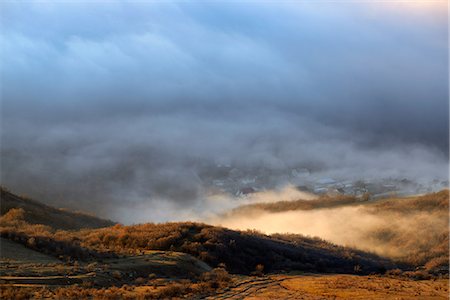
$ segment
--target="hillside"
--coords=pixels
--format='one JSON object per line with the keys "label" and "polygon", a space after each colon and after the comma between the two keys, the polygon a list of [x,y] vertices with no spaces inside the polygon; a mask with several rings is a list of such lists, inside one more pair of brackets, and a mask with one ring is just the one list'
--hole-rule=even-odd
{"label": "hillside", "polygon": [[[118,225],[97,229],[85,229],[77,231],[64,231],[59,229],[66,227],[73,229],[81,226],[80,222],[88,219],[91,225],[103,225],[107,222],[92,217],[60,211],[34,201],[26,200],[4,191],[7,206],[16,206],[1,217],[0,222],[1,236],[19,242],[37,250],[52,255],[85,260],[109,257],[114,254],[125,254],[151,250],[178,251],[192,255],[214,267],[224,264],[231,273],[248,274],[254,271],[257,265],[262,265],[266,272],[297,270],[313,272],[363,273],[382,272],[396,266],[391,261],[369,253],[335,245],[322,240],[296,236],[295,240],[266,235],[253,231],[235,231],[220,227],[191,222],[154,224],[152,223],[129,226]],[[76,216],[80,216],[80,221],[73,220]],[[41,218],[43,223],[36,224]]]}
{"label": "hillside", "polygon": [[[319,235],[334,243],[348,245],[355,248],[372,252],[416,267],[423,268],[430,272],[448,273],[449,267],[449,190],[442,191],[419,196],[401,197],[394,197],[372,201],[368,200],[362,201],[353,197],[339,196],[334,197],[324,196],[314,200],[283,201],[271,203],[258,203],[239,207],[222,216],[217,223],[235,229],[253,228],[264,231],[276,228],[298,234],[281,235],[277,234],[272,235],[292,242],[298,240],[299,234]],[[299,243],[303,243],[301,237]]]}
{"label": "hillside", "polygon": [[83,213],[69,211],[55,208],[44,204],[37,201],[16,195],[1,186],[0,191],[1,204],[0,209],[1,215],[3,215],[11,209],[14,208],[21,208],[25,211],[24,220],[31,224],[41,224],[49,226],[55,229],[72,230],[78,230],[84,228],[98,228],[111,226],[115,224],[114,222],[102,219]]}
{"label": "hillside", "polygon": [[318,199],[310,200],[305,200],[301,199],[292,201],[281,201],[265,203],[256,203],[239,206],[227,214],[245,214],[250,213],[255,210],[259,210],[271,212],[275,213],[280,212],[296,210],[311,210],[325,208],[331,208],[349,205],[360,204],[368,200],[367,196],[363,198],[359,198],[355,196],[347,195],[335,195],[337,196],[322,195]]}
{"label": "hillside", "polygon": [[[98,227],[108,222],[94,217],[59,210],[35,201],[24,199],[2,189],[2,213],[0,220],[1,251],[0,284],[0,297],[6,299],[28,299],[34,297],[70,299],[88,298],[99,299],[159,299],[176,298],[255,297],[255,299],[271,297],[318,298],[334,298],[359,297],[364,299],[410,297],[421,295],[430,299],[445,299],[447,281],[439,270],[448,265],[448,254],[444,253],[445,245],[437,243],[432,234],[427,243],[419,244],[415,259],[401,262],[367,252],[337,245],[318,238],[311,238],[296,234],[279,234],[267,235],[254,230],[240,231],[200,223],[184,222],[155,224],[151,223],[128,226],[117,224],[111,227],[75,229],[84,227],[80,220],[86,221],[90,227]],[[402,208],[412,206],[441,215],[445,205],[445,192],[401,201],[393,199],[372,203],[364,203],[364,210],[375,214],[392,213],[409,214],[413,219],[416,211]],[[407,242],[411,238],[413,246],[418,242],[408,235],[401,240],[394,226],[391,233],[373,234],[367,238],[389,239],[391,243]],[[413,280],[432,278],[436,278],[422,283]],[[342,202],[341,199],[327,199],[326,202]],[[9,211],[3,207],[4,198],[9,206]]]}
{"label": "hillside", "polygon": [[229,272],[243,274],[249,274],[254,271],[258,265],[263,265],[265,272],[271,272],[297,270],[315,272],[364,273],[383,272],[388,268],[393,268],[394,264],[388,260],[375,255],[349,248],[337,246],[317,238],[315,239],[299,236],[295,242],[289,240],[263,234],[253,231],[233,231],[225,228],[196,223],[186,222],[182,223],[146,224],[131,226],[116,226],[112,228],[85,231],[81,234],[72,233],[72,238],[80,239],[80,245],[102,251],[111,250],[117,252],[133,250],[148,250],[152,249],[181,251],[190,254],[213,266],[224,264]]}
{"label": "hillside", "polygon": [[424,211],[449,209],[449,190],[445,189],[441,191],[420,196],[400,197],[402,198],[391,197],[375,201],[369,201],[369,196],[368,194],[361,198],[348,195],[335,195],[337,196],[321,195],[318,199],[310,200],[306,200],[282,201],[266,203],[255,203],[240,206],[232,210],[229,214],[243,214],[248,213],[254,210],[260,210],[274,213],[281,212],[299,210],[310,210],[326,208],[334,208],[344,206],[366,204],[374,210],[379,210],[396,211],[404,213],[419,210]]}
{"label": "hillside", "polygon": [[146,224],[130,226],[116,225],[112,227],[97,229],[87,229],[79,231],[54,231],[49,227],[27,224],[14,209],[0,219],[0,232],[1,236],[25,245],[38,251],[54,256],[87,261],[111,257],[115,255],[128,255],[150,250],[177,251],[189,254],[214,267],[224,264],[229,272],[241,274],[250,274],[261,264],[266,272],[287,271],[291,270],[317,272],[362,273],[383,272],[396,266],[390,260],[371,254],[349,248],[337,246],[319,239],[312,239],[297,235],[295,242],[277,237],[264,235],[257,232],[250,231],[246,232],[235,231],[203,224],[186,222],[182,223]]}

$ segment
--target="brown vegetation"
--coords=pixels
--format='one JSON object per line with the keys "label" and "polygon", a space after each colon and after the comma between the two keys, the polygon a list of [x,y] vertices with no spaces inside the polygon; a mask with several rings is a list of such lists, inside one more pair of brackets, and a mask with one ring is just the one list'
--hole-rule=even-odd
{"label": "brown vegetation", "polygon": [[13,208],[4,215],[0,217],[0,236],[21,244],[36,251],[53,256],[60,259],[69,260],[79,260],[100,259],[118,256],[113,253],[100,252],[82,247],[77,244],[70,241],[55,238],[57,234],[63,234],[65,233],[60,233],[48,226],[40,224],[30,224],[24,220],[25,212],[23,208]]}
{"label": "brown vegetation", "polygon": [[[324,197],[314,200],[255,204],[235,209],[232,214],[226,216],[217,223],[224,223],[235,228],[245,229],[252,225],[263,230],[276,226],[278,230],[291,230],[285,226],[297,221],[296,232],[317,235],[325,236],[339,244],[346,244],[359,249],[373,251],[381,255],[418,268],[422,268],[433,274],[447,274],[449,269],[449,190],[444,190],[439,192],[420,196],[384,199],[373,201],[359,201],[350,197]],[[286,238],[290,241],[296,241],[300,236],[293,234],[287,235],[273,235],[279,238]],[[309,225],[310,221],[317,225],[313,229]]]}
{"label": "brown vegetation", "polygon": [[[44,277],[9,278],[8,284],[1,284],[0,299],[58,298],[63,299],[137,299],[202,298],[214,295],[277,297],[287,296],[316,297],[368,297],[375,294],[381,297],[400,297],[421,296],[438,299],[447,292],[442,275],[448,268],[448,226],[431,232],[434,227],[423,226],[422,230],[413,229],[419,237],[415,238],[396,227],[375,227],[367,234],[367,239],[386,242],[390,245],[403,244],[414,250],[402,258],[403,263],[396,263],[376,255],[346,247],[338,246],[318,238],[309,238],[296,234],[282,234],[266,235],[254,230],[236,231],[210,225],[189,222],[156,224],[150,223],[131,226],[115,225],[111,227],[73,230],[81,225],[67,221],[75,215],[65,215],[56,221],[48,220],[42,224],[35,224],[36,220],[51,216],[55,212],[47,213],[48,206],[34,205],[19,205],[3,211],[0,220],[0,236],[33,250],[61,259],[61,263],[25,265],[28,276],[35,276],[39,270],[47,270]],[[364,212],[376,215],[387,215],[391,218],[408,216],[412,220],[424,212],[440,221],[448,219],[448,190],[426,196],[366,202],[360,207]],[[361,204],[360,200],[342,197],[328,198],[303,202],[273,204],[271,210],[290,208],[308,210],[349,205]],[[381,274],[389,270],[384,277],[342,276],[329,276],[324,280],[319,276],[266,275],[278,272],[295,271],[321,273],[325,272],[362,274],[377,273]],[[55,285],[42,288],[14,286],[14,282],[42,282]],[[414,284],[411,280],[426,280],[432,277],[436,280],[430,285]],[[7,272],[15,276],[24,272],[20,266],[15,269],[10,265]],[[190,256],[179,252],[187,253],[213,266],[213,270]],[[227,272],[257,276],[252,278],[231,275]],[[181,266],[176,263],[185,264],[177,273],[173,271]],[[65,288],[54,286],[67,284]],[[187,256],[191,259],[184,259],[180,255]],[[71,228],[70,232],[60,228]],[[427,239],[422,238],[428,232]]]}
{"label": "brown vegetation", "polygon": [[233,273],[250,274],[260,264],[264,265],[265,271],[270,272],[285,270],[298,270],[316,272],[330,272],[353,273],[355,265],[361,265],[363,273],[381,272],[394,266],[389,260],[370,254],[344,247],[337,246],[319,239],[312,239],[297,235],[295,240],[287,236],[269,236],[253,231],[241,232],[208,225],[188,222],[183,223],[145,224],[130,226],[117,225],[107,228],[76,231],[56,231],[48,227],[40,225],[31,225],[19,218],[22,213],[13,210],[0,219],[0,232],[2,237],[14,240],[36,250],[58,257],[62,256],[69,259],[85,260],[109,257],[115,254],[132,254],[147,250],[154,250],[177,251],[189,254],[213,266],[217,266],[222,263],[226,265],[227,270]]}
{"label": "brown vegetation", "polygon": [[[1,236],[18,242],[32,249],[61,258],[72,260],[91,260],[112,257],[117,254],[134,254],[149,250],[179,251],[189,254],[215,267],[224,264],[231,273],[251,274],[258,265],[263,265],[266,272],[297,270],[317,272],[362,273],[381,272],[396,267],[391,261],[369,253],[335,245],[318,238],[309,238],[295,234],[275,234],[270,236],[254,231],[236,231],[204,224],[187,222],[156,224],[150,223],[131,226],[116,225],[111,227],[95,229],[85,229],[78,231],[63,231],[44,225],[30,224],[25,219],[29,212],[22,208],[12,208],[0,218],[0,230]],[[440,232],[435,232],[421,244],[409,246],[416,250],[402,258],[403,263],[398,266],[406,270],[421,267],[433,273],[448,271],[448,228],[442,228]],[[411,214],[418,211],[445,212],[448,220],[448,190],[420,197],[384,200],[363,205],[366,211],[373,214],[393,213],[402,214]],[[376,228],[368,234],[368,239],[388,240],[390,244],[395,243],[407,244],[417,240],[407,236],[408,241],[397,228]],[[298,206],[300,202],[303,207],[327,207],[355,201],[352,197],[325,198],[307,201],[309,206],[305,206],[305,201],[294,201]],[[277,209],[286,208],[283,201]]]}
{"label": "brown vegetation", "polygon": [[170,299],[179,297],[186,298],[201,298],[213,294],[217,289],[224,288],[232,284],[232,277],[222,268],[216,268],[198,278],[190,280],[185,280],[145,279],[141,278],[131,283],[123,284],[118,286],[102,287],[91,287],[88,285],[74,285],[66,287],[54,288],[37,288],[33,287],[27,288],[18,288],[12,285],[3,285],[0,289],[0,299],[39,299],[43,298],[48,299],[99,299],[103,300],[112,299]]}
{"label": "brown vegetation", "polygon": [[372,212],[377,213],[391,211],[399,212],[403,214],[412,213],[419,211],[424,212],[442,211],[448,213],[449,207],[449,191],[450,190],[446,189],[439,192],[427,194],[422,196],[399,198],[391,198],[378,201],[373,203],[368,207]]}
{"label": "brown vegetation", "polygon": [[388,228],[378,228],[368,233],[368,239],[374,239],[380,241],[393,248],[405,249],[404,254],[399,259],[414,266],[423,268],[432,273],[437,273],[448,274],[449,270],[449,190],[444,190],[439,192],[428,194],[423,196],[394,199],[388,199],[374,203],[365,207],[366,211],[375,215],[387,215],[392,217],[392,219],[408,219],[412,220],[410,228],[400,229],[392,226]]}
{"label": "brown vegetation", "polygon": [[269,203],[257,203],[240,206],[232,210],[230,214],[245,214],[250,212],[254,210],[259,210],[266,211],[274,213],[279,212],[295,210],[310,210],[324,208],[330,208],[354,204],[360,204],[364,201],[367,201],[367,198],[359,198],[355,196],[347,195],[338,195],[334,196],[324,195],[319,198],[312,200],[281,201]]}
{"label": "brown vegetation", "polygon": [[40,224],[49,226],[56,229],[71,230],[78,230],[84,228],[98,228],[111,226],[115,224],[114,222],[108,220],[104,220],[84,213],[74,212],[55,208],[27,198],[18,196],[10,192],[5,187],[0,187],[0,196],[1,202],[0,211],[2,216],[13,208],[22,208],[24,213],[23,219],[31,224]]}

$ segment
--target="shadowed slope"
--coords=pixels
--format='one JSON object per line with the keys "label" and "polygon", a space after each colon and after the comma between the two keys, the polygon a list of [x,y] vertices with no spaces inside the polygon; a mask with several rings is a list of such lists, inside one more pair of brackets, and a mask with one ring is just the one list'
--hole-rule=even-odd
{"label": "shadowed slope", "polygon": [[41,224],[49,226],[56,229],[71,230],[78,230],[84,228],[100,228],[114,225],[115,223],[111,221],[102,219],[83,213],[67,211],[49,206],[34,200],[28,199],[14,194],[3,188],[0,188],[1,204],[1,215],[3,215],[11,209],[14,208],[22,208],[25,213],[24,220],[31,224]]}
{"label": "shadowed slope", "polygon": [[317,238],[312,239],[297,235],[295,241],[279,237],[266,235],[253,231],[236,231],[204,224],[185,222],[183,223],[145,224],[130,226],[118,226],[95,230],[88,230],[77,233],[73,233],[67,238],[78,239],[83,247],[92,248],[101,251],[125,252],[139,250],[168,250],[184,252],[192,255],[215,267],[224,262],[229,271],[234,273],[249,274],[260,264],[264,266],[264,271],[270,272],[294,270],[318,272],[355,273],[383,272],[388,268],[395,266],[391,261],[369,253],[335,245]]}

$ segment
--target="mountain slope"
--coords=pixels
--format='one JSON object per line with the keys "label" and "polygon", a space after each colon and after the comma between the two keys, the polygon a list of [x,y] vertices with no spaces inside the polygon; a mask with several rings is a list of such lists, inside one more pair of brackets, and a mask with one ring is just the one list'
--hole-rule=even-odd
{"label": "mountain slope", "polygon": [[252,231],[235,231],[220,227],[198,223],[186,222],[155,224],[150,223],[131,226],[117,226],[93,230],[84,230],[80,232],[74,232],[64,236],[65,239],[78,241],[82,247],[103,252],[127,253],[135,251],[158,250],[183,252],[194,256],[214,267],[224,264],[229,272],[241,274],[250,274],[260,265],[264,266],[264,271],[270,272],[294,270],[316,272],[361,273],[382,272],[395,266],[390,260],[376,255],[346,247],[341,247],[317,238],[308,238],[297,234],[295,241],[277,236],[271,236]]}
{"label": "mountain slope", "polygon": [[[199,223],[186,222],[155,224],[151,223],[130,226],[117,225],[110,227],[92,229],[72,230],[81,227],[107,225],[107,221],[100,220],[86,215],[63,212],[37,202],[23,199],[3,190],[5,202],[11,207],[13,203],[17,208],[11,209],[0,218],[0,232],[2,237],[10,239],[47,254],[78,260],[95,260],[117,254],[128,254],[151,250],[175,251],[187,253],[214,267],[224,264],[229,272],[241,274],[250,274],[258,268],[263,268],[265,272],[287,271],[291,270],[315,272],[359,273],[383,272],[396,266],[390,260],[369,253],[335,245],[317,238],[309,238],[299,235],[292,239],[286,237],[265,235],[254,231],[236,231]],[[55,230],[55,228],[68,228],[72,231]],[[49,227],[35,224],[41,222]]]}
{"label": "mountain slope", "polygon": [[[268,232],[273,228],[281,232],[289,232],[301,234],[318,235],[330,241],[368,251],[372,251],[382,256],[386,257],[425,269],[430,272],[444,274],[449,272],[449,189],[438,192],[419,196],[401,197],[394,197],[372,201],[362,201],[346,196],[327,197],[311,200],[284,201],[269,203],[258,203],[238,207],[221,218],[220,223],[234,229],[254,228]],[[284,235],[286,239],[292,242],[297,240],[297,235]]]}
{"label": "mountain slope", "polygon": [[24,219],[28,224],[41,224],[49,226],[55,229],[70,230],[78,230],[84,228],[98,228],[111,226],[115,224],[114,222],[102,219],[83,213],[73,212],[55,208],[44,204],[37,201],[18,196],[14,194],[2,187],[0,190],[0,210],[2,216],[12,208],[23,209],[25,214]]}

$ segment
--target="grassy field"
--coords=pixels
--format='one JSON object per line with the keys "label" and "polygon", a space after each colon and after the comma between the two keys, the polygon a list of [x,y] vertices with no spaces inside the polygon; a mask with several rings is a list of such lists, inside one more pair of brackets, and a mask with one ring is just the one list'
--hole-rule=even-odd
{"label": "grassy field", "polygon": [[54,257],[47,255],[43,254],[39,252],[31,250],[24,246],[3,238],[0,238],[0,246],[1,260],[2,264],[7,262],[14,263],[12,262],[29,263],[40,263],[45,264],[52,263],[56,263],[61,262]]}

